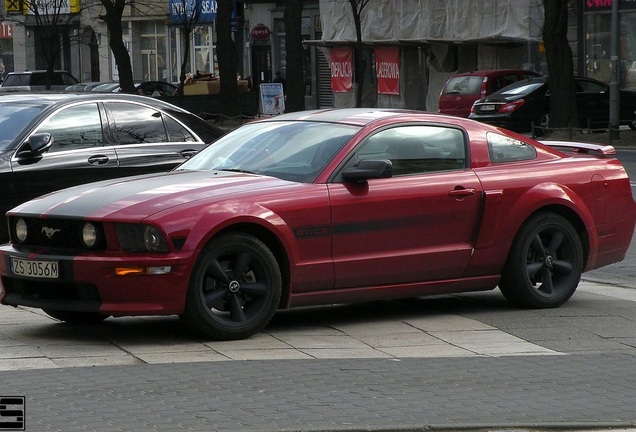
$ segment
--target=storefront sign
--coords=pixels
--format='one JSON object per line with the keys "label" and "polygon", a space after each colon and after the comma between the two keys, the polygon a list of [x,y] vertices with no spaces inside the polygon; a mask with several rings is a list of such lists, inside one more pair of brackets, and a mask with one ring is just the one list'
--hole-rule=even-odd
{"label": "storefront sign", "polygon": [[23,2],[23,14],[28,15],[34,15],[36,14],[50,16],[58,16],[64,14],[80,13],[80,0],[32,0]]}
{"label": "storefront sign", "polygon": [[333,92],[351,92],[353,88],[353,65],[352,61],[353,57],[353,50],[349,48],[331,48],[330,51],[331,87]]}
{"label": "storefront sign", "polygon": [[266,25],[262,24],[258,24],[250,30],[250,35],[253,41],[260,42],[264,42],[269,39],[271,34],[271,30]]}
{"label": "storefront sign", "polygon": [[215,21],[217,12],[217,0],[170,0],[169,4],[170,18],[171,24],[176,25],[187,23],[211,23]]}
{"label": "storefront sign", "polygon": [[0,25],[0,39],[9,39],[13,38],[12,29],[12,24],[5,22],[1,22]]}
{"label": "storefront sign", "polygon": [[[612,6],[613,0],[585,0],[585,7],[588,12],[592,11],[611,10]],[[619,9],[622,10],[632,9],[636,9],[636,0],[619,0]]]}
{"label": "storefront sign", "polygon": [[265,115],[276,115],[284,113],[285,109],[285,101],[282,83],[263,83],[259,85],[260,91],[260,103],[261,113]]}
{"label": "storefront sign", "polygon": [[377,90],[379,94],[385,94],[400,95],[400,55],[399,48],[395,47],[382,47],[380,48],[375,48],[377,84]]}

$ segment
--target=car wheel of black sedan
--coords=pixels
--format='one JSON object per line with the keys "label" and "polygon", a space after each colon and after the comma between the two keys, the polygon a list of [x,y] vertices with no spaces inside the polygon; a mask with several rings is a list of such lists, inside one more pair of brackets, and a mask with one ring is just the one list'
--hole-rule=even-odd
{"label": "car wheel of black sedan", "polygon": [[50,316],[61,321],[73,324],[90,324],[99,323],[109,317],[95,312],[89,312],[67,311],[57,310],[43,309],[44,312]]}
{"label": "car wheel of black sedan", "polygon": [[550,114],[547,112],[540,114],[534,122],[534,135],[540,137],[546,135],[548,131],[550,120]]}
{"label": "car wheel of black sedan", "polygon": [[539,213],[523,225],[513,243],[503,272],[499,287],[504,296],[515,305],[533,308],[551,308],[560,306],[573,295],[579,283],[583,267],[583,256],[581,242],[577,233],[571,224],[563,217],[550,213]]}
{"label": "car wheel of black sedan", "polygon": [[269,322],[277,309],[281,294],[282,279],[279,267],[275,257],[267,246],[255,237],[240,233],[224,234],[214,240],[203,250],[191,275],[186,300],[185,312],[180,316],[187,326],[200,335],[217,340],[245,339],[263,329]]}

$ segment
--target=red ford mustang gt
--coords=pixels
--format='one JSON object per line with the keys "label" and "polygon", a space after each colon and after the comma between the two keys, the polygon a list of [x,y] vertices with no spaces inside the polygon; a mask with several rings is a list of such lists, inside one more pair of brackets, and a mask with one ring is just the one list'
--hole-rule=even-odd
{"label": "red ford mustang gt", "polygon": [[569,143],[540,143],[529,138],[471,120],[421,112],[369,109],[348,109],[292,113],[248,124],[230,133],[168,174],[138,176],[74,187],[29,201],[7,213],[11,242],[0,247],[0,301],[5,305],[38,307],[59,320],[79,322],[99,321],[109,316],[179,314],[185,324],[202,336],[215,339],[243,339],[263,329],[278,308],[360,301],[493,289],[498,286],[507,299],[521,307],[544,308],[560,306],[572,296],[583,272],[623,260],[633,234],[636,212],[628,178],[610,146]]}

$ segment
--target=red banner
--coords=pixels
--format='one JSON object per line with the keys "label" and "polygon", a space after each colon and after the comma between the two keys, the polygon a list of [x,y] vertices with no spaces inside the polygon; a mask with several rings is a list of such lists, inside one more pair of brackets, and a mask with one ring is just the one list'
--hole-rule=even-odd
{"label": "red banner", "polygon": [[13,38],[12,30],[12,26],[10,23],[4,22],[0,22],[0,39],[8,39]]}
{"label": "red banner", "polygon": [[377,84],[377,90],[379,94],[385,94],[400,95],[400,52],[398,47],[382,47],[380,48],[375,48]]}
{"label": "red banner", "polygon": [[352,80],[353,72],[353,50],[349,48],[330,48],[330,55],[331,81],[331,87],[333,92],[351,92],[353,88],[353,78]]}

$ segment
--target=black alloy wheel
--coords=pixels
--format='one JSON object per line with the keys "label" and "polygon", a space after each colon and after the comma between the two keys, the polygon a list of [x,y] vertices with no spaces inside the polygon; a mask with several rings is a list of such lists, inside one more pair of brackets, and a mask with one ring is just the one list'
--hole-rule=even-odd
{"label": "black alloy wheel", "polygon": [[551,308],[560,306],[574,294],[580,280],[583,268],[583,255],[581,241],[571,223],[561,216],[551,213],[540,213],[528,220],[520,229],[513,243],[503,272],[499,287],[504,296],[512,303],[518,306],[532,308]]}
{"label": "black alloy wheel", "polygon": [[186,300],[186,306],[181,318],[189,328],[199,335],[216,340],[234,340],[246,338],[260,331],[269,323],[277,308],[281,296],[282,284],[281,272],[275,256],[263,242],[253,236],[241,233],[231,233],[222,235],[215,239],[203,250],[191,275]]}

